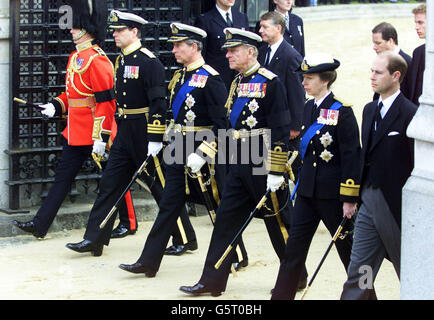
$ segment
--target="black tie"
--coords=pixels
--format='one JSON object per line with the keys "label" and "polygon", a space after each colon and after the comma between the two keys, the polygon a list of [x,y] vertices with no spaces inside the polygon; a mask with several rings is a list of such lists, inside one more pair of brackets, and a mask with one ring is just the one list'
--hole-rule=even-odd
{"label": "black tie", "polygon": [[314,103],[314,105],[312,109],[311,119],[312,123],[316,121],[316,118],[315,117],[318,107],[316,103]]}
{"label": "black tie", "polygon": [[383,104],[384,103],[380,102],[377,107],[376,116],[376,130],[378,130],[378,128],[382,120],[381,113],[382,112],[380,112],[383,106]]}
{"label": "black tie", "polygon": [[268,47],[265,60],[264,66],[268,66],[270,62],[271,51],[271,47],[269,45]]}
{"label": "black tie", "polygon": [[229,13],[226,13],[226,22],[228,27],[232,27],[233,26],[232,19],[231,21]]}

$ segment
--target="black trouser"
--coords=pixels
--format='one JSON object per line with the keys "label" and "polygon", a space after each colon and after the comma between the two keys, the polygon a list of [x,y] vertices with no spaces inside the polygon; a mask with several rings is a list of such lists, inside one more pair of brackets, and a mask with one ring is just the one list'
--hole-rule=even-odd
{"label": "black trouser", "polygon": [[[133,177],[134,173],[144,161],[147,153],[146,124],[145,117],[133,119],[121,119],[118,124],[118,132],[110,151],[108,162],[100,181],[100,187],[99,194],[92,208],[84,237],[84,239],[103,244],[108,245],[116,216],[114,215],[110,218],[104,228],[100,230],[99,226],[105,218],[119,197]],[[157,204],[160,202],[163,188],[157,174],[155,166],[155,162],[150,160],[146,168],[149,174],[142,174],[141,177],[148,186]],[[188,218],[185,208],[180,208],[180,216]]]}
{"label": "black trouser", "polygon": [[54,183],[51,186],[47,196],[42,205],[33,219],[36,229],[42,234],[46,234],[53,221],[54,220],[61,205],[71,188],[73,182],[83,164],[91,154],[92,150],[92,145],[80,146],[72,146],[68,145],[66,140],[64,140],[63,149],[56,170]]}
{"label": "black trouser", "polygon": [[[221,257],[250,214],[262,198],[266,191],[267,175],[252,175],[252,167],[250,164],[235,164],[230,166],[225,185],[221,201],[217,211],[217,217],[206,259],[204,269],[201,278],[199,282],[214,290],[224,291],[226,287],[231,265],[235,251],[231,250],[230,254],[226,258],[218,269],[215,269],[215,265]],[[283,221],[284,219],[280,214],[263,218],[270,238],[277,255],[283,257],[285,249],[285,242],[288,232]],[[284,202],[287,198],[287,191],[285,196],[278,198],[279,206],[283,207]],[[263,208],[260,213],[268,215],[273,213]],[[267,200],[267,207],[272,208],[271,202]]]}
{"label": "black trouser", "polygon": [[[301,278],[311,242],[314,235],[321,220],[322,220],[328,230],[333,237],[343,217],[342,201],[332,199],[325,199],[307,198],[297,194],[294,213],[291,222],[291,230],[290,237],[287,242],[285,257],[280,266],[279,272],[272,297],[272,299],[294,299],[297,290],[299,279]],[[352,243],[352,238],[348,235],[344,240],[338,239],[335,244],[340,258],[346,271],[349,266]],[[346,228],[351,228],[353,224],[349,221]]]}
{"label": "black trouser", "polygon": [[[185,168],[183,164],[172,164],[166,166],[166,185],[163,191],[163,195],[160,204],[160,209],[157,218],[152,227],[138,261],[153,271],[158,271],[170,236],[170,232],[174,227],[179,216],[180,209],[185,207],[185,202],[189,199],[199,199],[202,197],[198,182],[188,176],[188,183],[191,196],[187,197],[186,193]],[[212,200],[212,195],[209,196]],[[205,201],[199,201],[202,203]],[[210,219],[210,224],[212,223]]]}

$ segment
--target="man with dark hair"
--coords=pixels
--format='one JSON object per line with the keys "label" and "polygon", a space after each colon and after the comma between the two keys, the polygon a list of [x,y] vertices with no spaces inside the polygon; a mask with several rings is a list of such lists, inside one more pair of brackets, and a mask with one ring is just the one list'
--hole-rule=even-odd
{"label": "man with dark hair", "polygon": [[[163,176],[159,162],[158,154],[162,147],[163,136],[165,132],[165,116],[167,107],[165,102],[166,90],[164,83],[164,67],[156,56],[147,49],[143,47],[137,33],[147,21],[140,17],[131,13],[112,10],[109,19],[109,28],[114,30],[113,35],[117,47],[122,49],[115,62],[115,96],[119,114],[117,135],[112,146],[107,164],[100,182],[100,192],[92,208],[83,241],[76,243],[68,243],[66,247],[79,253],[90,252],[95,256],[101,256],[104,245],[108,245],[115,218],[114,214],[101,230],[100,226],[121,194],[128,184],[137,170],[148,156],[149,161],[145,170],[151,175],[141,174],[157,203],[161,201]],[[183,221],[183,227],[190,222],[187,217]],[[188,215],[184,209],[180,216]]]}
{"label": "man with dark hair", "polygon": [[[182,64],[183,68],[176,71],[169,85],[171,104],[174,122],[174,141],[171,146],[175,155],[175,163],[170,163],[169,154],[165,152],[166,170],[166,183],[160,204],[160,210],[148,236],[145,245],[139,258],[134,264],[121,264],[119,268],[132,273],[143,273],[147,277],[154,277],[159,269],[171,231],[175,226],[179,213],[190,195],[203,204],[201,193],[198,182],[192,179],[186,171],[185,164],[193,162],[197,170],[191,171],[195,174],[203,167],[202,174],[206,174],[210,181],[215,178],[221,192],[224,181],[224,171],[216,169],[216,177],[210,175],[211,171],[205,159],[214,159],[217,151],[213,141],[208,141],[202,138],[208,133],[214,137],[218,136],[218,129],[226,129],[226,124],[224,103],[227,97],[227,90],[218,72],[206,64],[201,54],[202,43],[207,35],[202,29],[181,23],[171,23],[172,34],[167,41],[174,44],[172,51],[178,63]],[[209,198],[213,199],[212,192]]]}
{"label": "man with dark hair", "polygon": [[[398,47],[398,35],[396,29],[391,24],[386,22],[382,22],[376,26],[372,30],[372,41],[374,45],[373,47],[374,51],[378,54],[385,51],[392,51],[402,56],[410,68],[412,58]],[[401,78],[401,91],[408,99],[410,95],[410,86],[408,78],[405,76]],[[373,100],[377,100],[379,97],[378,93],[374,92],[374,96]]]}
{"label": "man with dark hair", "polygon": [[374,91],[380,95],[379,99],[366,105],[363,112],[362,132],[361,177],[361,206],[357,214],[354,232],[354,237],[350,263],[347,271],[348,277],[343,287],[341,299],[377,299],[373,284],[383,260],[387,254],[392,263],[399,278],[400,274],[402,188],[410,175],[414,165],[414,140],[406,136],[407,128],[417,109],[415,105],[400,93],[400,79],[406,72],[406,63],[402,57],[389,51],[378,54],[373,63],[371,70],[371,85]]}
{"label": "man with dark hair", "polygon": [[[412,63],[410,68],[408,72],[409,94],[408,98],[415,104],[419,107],[419,97],[421,96],[423,88],[423,78],[425,67],[425,55],[426,45],[424,44],[414,49],[412,56]],[[413,15],[414,13],[415,28],[418,35],[420,39],[426,39],[426,4],[422,4],[412,10]]]}
{"label": "man with dark hair", "polygon": [[203,46],[204,44],[203,56],[206,62],[220,73],[220,74],[228,91],[236,74],[235,71],[230,69],[229,65],[224,53],[221,49],[221,47],[225,41],[225,36],[222,30],[227,27],[233,27],[248,30],[249,27],[247,15],[234,9],[235,0],[217,0],[214,8],[198,17],[194,25],[207,33],[207,36],[204,40]]}
{"label": "man with dark hair", "polygon": [[55,218],[60,207],[70,189],[75,178],[85,161],[93,154],[98,157],[105,155],[106,145],[109,140],[114,120],[115,106],[113,87],[113,65],[98,44],[104,41],[106,32],[107,12],[107,6],[105,1],[92,1],[84,0],[82,1],[68,1],[74,12],[71,33],[76,49],[69,56],[66,78],[66,91],[46,104],[41,105],[43,115],[50,117],[68,114],[68,122],[63,134],[64,139],[62,153],[56,169],[55,179],[42,205],[33,219],[27,222],[14,221],[13,224],[24,231],[31,233],[36,237],[44,237]]}

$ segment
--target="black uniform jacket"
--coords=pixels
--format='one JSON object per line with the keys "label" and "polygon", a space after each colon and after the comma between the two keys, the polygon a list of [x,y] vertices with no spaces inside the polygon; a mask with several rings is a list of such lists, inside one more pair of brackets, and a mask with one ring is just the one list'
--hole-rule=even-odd
{"label": "black uniform jacket", "polygon": [[[338,110],[337,123],[323,126],[321,130],[316,131],[315,135],[310,141],[306,150],[299,176],[299,182],[297,193],[305,197],[324,199],[339,199],[343,202],[357,202],[359,194],[360,181],[359,177],[360,173],[360,152],[359,129],[352,109],[350,105],[343,103],[343,106]],[[303,136],[311,125],[320,117],[321,109],[325,109],[324,113],[330,108],[337,99],[332,92],[324,100],[313,113],[314,103],[314,99],[309,100],[305,105],[301,135],[303,143]]]}
{"label": "black uniform jacket", "polygon": [[[223,29],[229,27],[215,6],[213,9],[201,15],[196,19],[195,26],[202,29],[207,32],[207,36],[204,40],[204,44],[203,53],[205,61],[219,72],[227,88],[229,89],[231,83],[235,76],[236,72],[230,69],[228,61],[225,56],[227,51],[220,49],[226,40],[223,31]],[[236,10],[232,9],[232,13],[233,27],[241,29],[249,30],[248,19],[246,15]]]}
{"label": "black uniform jacket", "polygon": [[366,105],[363,112],[362,131],[362,142],[361,165],[362,188],[365,183],[368,169],[372,171],[370,175],[373,179],[372,183],[374,187],[380,188],[399,226],[401,226],[401,215],[402,189],[406,181],[410,175],[414,165],[414,140],[406,136],[406,130],[416,111],[417,107],[400,93],[397,97],[381,122],[375,134],[372,139],[372,127],[374,123],[377,110],[378,100],[374,101]]}
{"label": "black uniform jacket", "polygon": [[[291,113],[291,118],[290,129],[298,131],[300,130],[305,100],[305,91],[301,83],[300,74],[295,72],[301,64],[303,59],[301,55],[284,40],[283,40],[273,56],[267,67],[269,70],[278,75],[286,90],[287,103]],[[267,50],[267,46],[262,46],[259,50],[258,62],[262,65],[265,61]]]}
{"label": "black uniform jacket", "polygon": [[[232,84],[227,105],[230,110],[228,113],[229,121],[234,108],[236,101],[239,96],[248,98],[242,109],[240,114],[234,126],[231,124],[232,129],[249,131],[262,128],[271,129],[270,146],[270,151],[284,152],[288,152],[288,146],[291,117],[285,95],[285,90],[282,83],[275,74],[256,63],[246,74],[237,76]],[[261,85],[254,79],[259,79],[258,75],[265,78],[265,82]],[[277,174],[283,174],[283,172],[277,172],[271,168],[270,173]],[[238,140],[242,142],[243,138]],[[236,90],[232,89],[236,86]],[[274,165],[272,160],[271,165]]]}
{"label": "black uniform jacket", "polygon": [[[135,110],[146,107],[150,109],[147,115],[147,137],[149,141],[161,142],[163,138],[165,125],[165,117],[167,105],[165,99],[167,91],[165,84],[165,72],[162,63],[148,49],[141,47],[139,42],[122,51],[116,60],[115,65],[115,90],[116,104],[121,118],[131,119],[143,117],[143,113],[133,114]],[[122,109],[126,109],[129,114],[122,115]]]}

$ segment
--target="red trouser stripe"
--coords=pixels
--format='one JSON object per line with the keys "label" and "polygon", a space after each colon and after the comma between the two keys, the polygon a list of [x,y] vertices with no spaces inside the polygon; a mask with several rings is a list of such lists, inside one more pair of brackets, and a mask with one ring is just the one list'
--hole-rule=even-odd
{"label": "red trouser stripe", "polygon": [[136,230],[135,209],[134,211],[134,208],[130,191],[128,190],[129,191],[125,194],[125,198],[127,207],[128,216],[130,224],[130,230]]}

